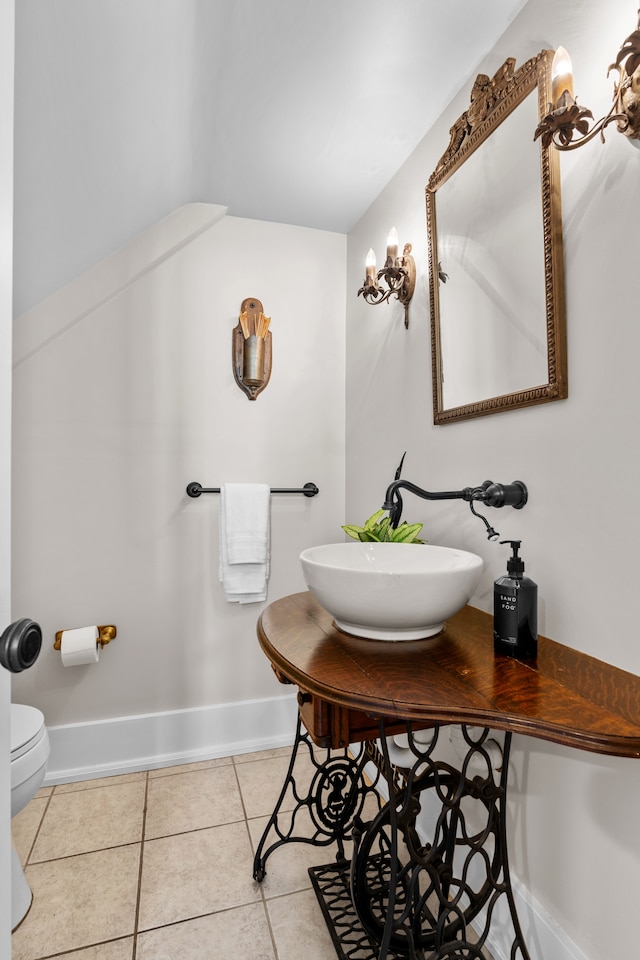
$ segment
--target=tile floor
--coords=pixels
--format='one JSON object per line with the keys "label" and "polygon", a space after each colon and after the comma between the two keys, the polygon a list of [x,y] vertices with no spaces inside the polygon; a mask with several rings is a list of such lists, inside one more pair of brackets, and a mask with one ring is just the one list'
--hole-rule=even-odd
{"label": "tile floor", "polygon": [[[253,856],[284,781],[291,748],[275,750],[84,782],[45,787],[12,822],[14,840],[34,896],[30,911],[12,936],[12,960],[296,960],[336,960],[336,954],[307,872],[309,866],[333,861],[336,846],[320,848],[298,843],[283,846],[269,856],[266,878],[260,886],[252,878]],[[300,786],[316,771],[302,750],[296,765],[296,781]],[[370,795],[363,817],[370,820],[378,806]],[[292,799],[282,809],[293,809]]]}
{"label": "tile floor", "polygon": [[261,886],[252,880],[253,854],[283,782],[290,752],[290,748],[42,789],[13,822],[14,840],[35,898],[30,911],[12,937],[12,960],[42,960],[53,957],[74,960],[295,960],[334,960],[335,952],[306,871],[310,865],[329,862],[335,854],[329,849],[294,843],[273,853],[267,864],[267,876]]}

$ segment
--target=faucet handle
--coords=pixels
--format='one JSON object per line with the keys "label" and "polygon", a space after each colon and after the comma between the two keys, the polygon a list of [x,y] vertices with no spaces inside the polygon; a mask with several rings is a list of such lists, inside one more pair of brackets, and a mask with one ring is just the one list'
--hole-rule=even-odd
{"label": "faucet handle", "polygon": [[520,481],[515,481],[510,484],[502,484],[487,481],[481,486],[485,493],[481,498],[485,504],[494,507],[511,506],[516,509],[520,509],[527,503],[528,497],[528,491],[526,485]]}
{"label": "faucet handle", "polygon": [[406,454],[406,450],[402,456],[394,477],[394,481],[400,480],[403,465]]}

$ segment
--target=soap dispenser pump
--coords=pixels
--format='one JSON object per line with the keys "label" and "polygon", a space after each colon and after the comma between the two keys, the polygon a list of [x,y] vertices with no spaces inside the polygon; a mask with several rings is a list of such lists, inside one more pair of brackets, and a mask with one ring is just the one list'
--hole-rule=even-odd
{"label": "soap dispenser pump", "polygon": [[507,575],[497,579],[494,584],[494,649],[496,653],[520,659],[534,659],[537,654],[537,585],[529,578],[524,575],[524,562],[518,554],[522,541],[507,541],[500,542],[511,545],[512,554],[507,563]]}

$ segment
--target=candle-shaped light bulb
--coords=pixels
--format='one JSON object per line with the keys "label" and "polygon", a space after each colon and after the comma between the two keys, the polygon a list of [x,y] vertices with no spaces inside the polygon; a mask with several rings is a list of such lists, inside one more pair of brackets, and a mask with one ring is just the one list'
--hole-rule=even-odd
{"label": "candle-shaped light bulb", "polygon": [[398,245],[399,243],[397,230],[394,226],[389,233],[387,241],[387,259],[391,259],[394,263],[398,256]]}
{"label": "candle-shaped light bulb", "polygon": [[365,264],[366,268],[366,277],[368,278],[375,279],[376,269],[376,259],[374,251],[370,248],[366,258]]}
{"label": "candle-shaped light bulb", "polygon": [[556,51],[552,61],[551,71],[552,99],[554,109],[558,108],[563,93],[567,92],[572,99],[573,97],[573,80],[572,65],[570,57],[566,49],[560,46]]}

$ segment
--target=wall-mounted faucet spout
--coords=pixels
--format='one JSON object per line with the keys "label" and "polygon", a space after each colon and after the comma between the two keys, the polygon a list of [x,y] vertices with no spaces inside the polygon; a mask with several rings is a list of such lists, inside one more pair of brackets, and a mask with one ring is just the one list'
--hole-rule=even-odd
{"label": "wall-mounted faucet spout", "polygon": [[470,503],[473,508],[473,501],[481,502],[488,506],[498,507],[509,506],[520,509],[527,503],[528,493],[526,485],[520,481],[515,481],[509,484],[503,484],[486,481],[481,485],[476,487],[466,487],[460,490],[454,491],[430,492],[409,481],[396,478],[387,489],[382,509],[389,511],[392,526],[397,527],[400,521],[403,505],[400,490],[406,490],[424,499],[431,500],[449,500],[460,499]]}

